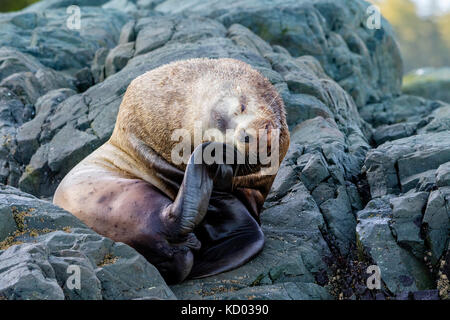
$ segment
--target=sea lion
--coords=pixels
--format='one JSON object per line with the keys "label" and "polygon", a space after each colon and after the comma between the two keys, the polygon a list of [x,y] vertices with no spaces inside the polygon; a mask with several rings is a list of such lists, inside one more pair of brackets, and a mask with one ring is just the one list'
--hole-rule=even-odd
{"label": "sea lion", "polygon": [[[238,267],[256,255],[263,247],[264,237],[259,224],[259,215],[276,173],[264,174],[262,163],[240,165],[215,162],[207,164],[203,161],[197,162],[208,147],[224,149],[223,157],[232,153],[235,161],[238,153],[243,154],[248,162],[250,138],[260,144],[258,133],[250,134],[251,129],[265,130],[270,137],[275,131],[278,139],[276,165],[280,164],[288,149],[289,137],[283,101],[269,81],[246,63],[232,59],[210,59],[203,58],[174,62],[149,71],[133,80],[127,89],[120,106],[114,130],[109,140],[73,168],[60,183],[54,195],[54,203],[72,213],[98,233],[132,246],[154,264],[169,283],[177,283],[188,277],[197,278],[212,275]],[[187,157],[187,164],[173,162],[173,151],[180,142],[173,139],[174,130],[184,128],[192,139]],[[231,130],[235,139],[230,143],[203,136],[196,142],[194,128],[198,123],[202,126],[202,134],[211,129],[221,133]],[[268,143],[264,147],[271,153],[274,146]]]}

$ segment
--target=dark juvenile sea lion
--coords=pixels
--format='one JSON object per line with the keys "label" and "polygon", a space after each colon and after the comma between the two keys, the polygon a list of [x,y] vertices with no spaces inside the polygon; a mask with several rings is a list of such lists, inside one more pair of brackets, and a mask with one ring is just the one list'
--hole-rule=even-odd
{"label": "dark juvenile sea lion", "polygon": [[[261,144],[262,136],[251,129],[262,129],[270,135],[279,137],[276,154],[270,138],[264,148],[276,157],[276,166],[280,164],[288,149],[289,137],[283,102],[270,82],[246,63],[232,59],[194,59],[168,64],[143,74],[131,82],[121,104],[113,134],[110,139],[71,170],[60,184],[54,195],[54,203],[71,212],[99,233],[134,247],[156,266],[168,282],[179,282],[187,277],[196,278],[216,274],[239,266],[248,261],[262,249],[265,240],[259,225],[259,214],[277,171],[268,174],[265,170],[267,166],[258,161],[252,165],[247,163],[252,151],[249,147],[251,140]],[[201,158],[207,148],[225,148],[225,155],[230,153],[230,143],[206,132],[217,133],[230,131],[235,139],[231,143],[233,156],[245,154],[246,163],[239,165],[194,160]],[[179,145],[179,140],[173,140],[173,132],[181,127],[194,142],[188,142],[187,164],[174,161],[173,152]],[[201,125],[201,140],[195,140],[195,126]]]}

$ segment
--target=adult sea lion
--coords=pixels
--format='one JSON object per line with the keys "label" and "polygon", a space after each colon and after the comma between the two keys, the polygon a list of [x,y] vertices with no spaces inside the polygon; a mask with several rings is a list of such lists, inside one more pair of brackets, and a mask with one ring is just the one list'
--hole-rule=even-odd
{"label": "adult sea lion", "polygon": [[[259,223],[259,214],[277,172],[263,173],[266,166],[257,158],[256,164],[247,163],[251,156],[250,142],[255,141],[267,149],[268,153],[277,155],[275,164],[280,164],[288,149],[289,137],[283,101],[268,80],[244,62],[232,59],[210,59],[202,58],[171,63],[145,73],[131,82],[123,98],[113,133],[110,139],[71,170],[59,184],[53,202],[72,213],[97,232],[113,239],[131,245],[155,265],[168,282],[177,283],[188,277],[195,278],[216,274],[240,266],[262,250],[264,239]],[[230,145],[235,161],[238,154],[244,155],[246,163],[242,164],[199,161],[207,148],[224,149],[223,157],[230,154]],[[179,163],[173,160],[173,151],[180,143],[173,139],[173,132],[180,128],[184,129],[188,138],[192,138],[186,158],[188,162]],[[231,143],[204,134],[209,130],[218,133],[231,132],[234,139]],[[277,154],[267,137],[265,146],[258,132],[251,129],[265,130],[269,137],[277,137]],[[195,128],[200,123],[202,139],[195,141]]]}

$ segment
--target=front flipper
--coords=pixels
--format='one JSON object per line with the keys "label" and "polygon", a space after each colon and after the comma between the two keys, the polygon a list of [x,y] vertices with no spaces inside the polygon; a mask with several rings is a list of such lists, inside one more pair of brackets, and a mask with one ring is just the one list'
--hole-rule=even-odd
{"label": "front flipper", "polygon": [[231,189],[233,173],[233,169],[230,165],[213,163],[208,165],[201,161],[196,161],[197,157],[202,157],[203,150],[209,146],[224,147],[222,143],[204,143],[196,148],[191,156],[187,165],[181,186],[174,202],[167,206],[161,213],[161,219],[163,223],[165,239],[171,249],[171,258],[166,261],[162,261],[155,264],[166,278],[172,283],[180,282],[190,273],[193,262],[192,252],[199,249],[201,244],[197,239],[194,230],[203,220],[207,212],[215,181],[219,181],[222,185],[217,189]]}
{"label": "front flipper", "polygon": [[233,269],[242,265],[250,260],[263,248],[264,242],[264,236],[260,227],[242,202],[230,193],[213,191],[207,213],[203,221],[194,231],[197,237],[201,241],[202,245],[200,250],[194,253],[194,265],[188,278],[200,278],[209,276]]}

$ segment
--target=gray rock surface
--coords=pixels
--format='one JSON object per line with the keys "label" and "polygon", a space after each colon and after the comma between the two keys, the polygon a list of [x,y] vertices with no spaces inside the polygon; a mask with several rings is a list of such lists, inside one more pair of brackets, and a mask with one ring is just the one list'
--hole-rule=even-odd
{"label": "gray rock surface", "polygon": [[320,61],[327,73],[351,94],[358,106],[362,106],[369,102],[400,93],[402,68],[401,58],[390,26],[384,20],[381,30],[371,30],[365,27],[367,2],[342,0],[337,1],[277,0],[235,0],[227,2],[216,0],[206,2],[199,0],[184,1],[182,5],[177,0],[167,0],[156,6],[155,10],[165,13],[194,13],[212,17],[222,22],[227,26],[236,23],[246,26],[272,45],[280,45],[287,49],[293,56],[312,55]]}
{"label": "gray rock surface", "polygon": [[392,208],[392,218],[390,226],[393,234],[398,244],[403,247],[408,248],[414,255],[420,259],[423,259],[425,251],[424,241],[421,236],[421,224],[423,217],[423,212],[427,202],[428,196],[428,192],[419,192],[415,193],[407,193],[406,195],[392,199],[390,203]]}
{"label": "gray rock surface", "polygon": [[356,230],[359,240],[362,245],[368,252],[381,272],[381,278],[389,290],[395,294],[405,291],[412,291],[429,289],[433,286],[432,281],[422,260],[420,260],[409,251],[400,246],[397,242],[391,230],[390,224],[393,215],[389,200],[389,195],[384,197],[375,199],[369,202],[364,210],[358,212],[358,223]]}
{"label": "gray rock surface", "polygon": [[[0,297],[8,299],[53,299],[57,300],[66,299],[74,300],[85,299],[135,299],[140,298],[171,299],[175,298],[157,270],[132,248],[122,243],[116,243],[93,232],[71,214],[47,202],[36,198],[11,187],[0,185]],[[72,271],[69,266],[77,266],[80,271],[80,289],[70,287]]]}
{"label": "gray rock surface", "polygon": [[372,197],[377,197],[389,194],[397,194],[411,190],[417,187],[421,178],[432,173],[442,164],[450,161],[450,131],[441,131],[443,132],[421,134],[385,143],[375,149],[369,150],[363,169],[367,176]]}
{"label": "gray rock surface", "polygon": [[427,205],[424,214],[423,221],[425,233],[425,240],[431,252],[432,263],[436,264],[439,259],[443,254],[446,248],[446,244],[448,240],[450,228],[450,187],[444,187],[431,192],[429,196]]}
{"label": "gray rock surface", "polygon": [[134,42],[127,42],[129,43],[121,44],[110,51],[107,56],[105,62],[105,76],[107,77],[119,71],[127,64],[128,60],[132,58],[134,53]]}
{"label": "gray rock surface", "polygon": [[432,111],[446,105],[442,102],[429,100],[420,97],[407,95],[402,95],[391,99],[387,99],[379,103],[367,104],[360,109],[360,114],[362,118],[376,127],[383,125],[389,125],[407,122],[419,122],[429,115]]}
{"label": "gray rock surface", "polygon": [[[97,7],[81,8],[82,21],[80,30],[71,30],[67,28],[67,20],[70,16],[66,11],[67,7],[76,3],[68,1],[54,1],[55,6],[50,5],[50,1],[42,1],[35,7],[23,11],[4,14],[0,15],[0,47],[13,47],[24,53],[30,54],[38,59],[41,64],[56,70],[78,70],[89,65],[97,49],[101,47],[114,47],[118,41],[120,29],[129,17],[124,13],[116,10],[102,9]],[[39,8],[41,4],[48,5],[47,9]]]}

